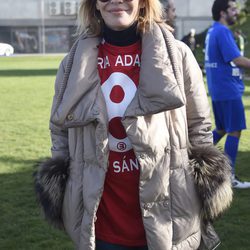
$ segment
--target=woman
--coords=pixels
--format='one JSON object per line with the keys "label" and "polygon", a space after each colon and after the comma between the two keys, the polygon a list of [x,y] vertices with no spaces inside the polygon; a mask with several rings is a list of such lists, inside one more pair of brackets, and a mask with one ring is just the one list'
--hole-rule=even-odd
{"label": "woman", "polygon": [[[79,21],[79,31],[81,35],[66,58],[62,62],[57,75],[50,125],[52,142],[52,158],[41,164],[36,177],[36,189],[46,216],[51,222],[64,228],[74,242],[77,249],[86,250],[114,250],[143,249],[156,250],[179,249],[195,249],[204,244],[212,248],[218,244],[218,240],[209,223],[229,205],[231,200],[230,168],[221,153],[212,147],[212,135],[210,129],[209,108],[201,72],[190,50],[183,44],[175,40],[164,23],[162,6],[158,0],[84,0],[80,2]],[[203,168],[210,173],[203,175]],[[214,171],[216,167],[216,177]]]}

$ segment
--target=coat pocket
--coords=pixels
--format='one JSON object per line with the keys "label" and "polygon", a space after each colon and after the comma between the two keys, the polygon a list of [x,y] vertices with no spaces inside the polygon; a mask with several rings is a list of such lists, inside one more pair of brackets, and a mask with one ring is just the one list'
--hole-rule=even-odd
{"label": "coat pocket", "polygon": [[64,195],[62,211],[62,216],[64,227],[67,232],[71,238],[75,242],[79,242],[78,238],[80,235],[80,228],[83,215],[84,211],[83,198],[83,177],[82,170],[83,172],[82,163],[73,161],[70,166],[70,175],[67,182]]}

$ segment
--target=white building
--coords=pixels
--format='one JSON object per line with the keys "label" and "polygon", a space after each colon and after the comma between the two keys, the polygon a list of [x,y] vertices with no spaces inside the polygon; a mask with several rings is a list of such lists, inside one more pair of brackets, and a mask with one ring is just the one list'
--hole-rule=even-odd
{"label": "white building", "polygon": [[202,32],[205,29],[212,24],[213,21],[211,15],[211,8],[214,1],[215,0],[198,1],[200,0],[174,0],[177,15],[176,24],[176,34],[177,38],[181,39],[184,35],[188,34],[191,28],[194,28],[196,31],[196,33]]}
{"label": "white building", "polygon": [[[81,0],[0,0],[0,42],[5,42],[10,43],[14,46],[17,53],[42,53],[67,52],[73,43],[75,30],[76,18],[78,3]],[[180,39],[189,32],[191,28],[195,28],[198,34],[205,29],[212,23],[211,12],[211,7],[214,0],[208,0],[204,1],[198,0],[174,0],[177,14],[176,27],[176,36]],[[244,0],[240,0],[240,2],[244,2]]]}
{"label": "white building", "polygon": [[[177,17],[176,22],[176,35],[178,39],[180,39],[185,35],[189,33],[191,28],[195,28],[197,34],[203,31],[211,25],[213,21],[212,19],[212,15],[211,11],[214,0],[204,0],[206,1],[198,0],[173,0],[176,8]],[[237,0],[241,8],[244,4],[245,0]]]}
{"label": "white building", "polygon": [[71,46],[74,39],[77,9],[78,7],[78,0],[69,0],[0,0],[0,42],[7,42],[12,44],[15,48],[15,52],[20,53],[42,53],[67,52]]}

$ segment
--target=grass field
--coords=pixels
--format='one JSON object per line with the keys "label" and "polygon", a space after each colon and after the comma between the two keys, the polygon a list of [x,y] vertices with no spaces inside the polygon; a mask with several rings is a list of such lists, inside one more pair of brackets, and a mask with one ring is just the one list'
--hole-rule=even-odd
{"label": "grass field", "polygon": [[[32,56],[28,57],[20,57],[0,58],[0,185],[0,250],[41,250],[47,249],[60,250],[73,249],[72,244],[64,233],[53,229],[45,223],[40,215],[34,198],[32,174],[34,170],[33,165],[37,160],[50,155],[50,142],[48,126],[48,121],[56,71],[63,56]],[[215,225],[217,231],[221,238],[222,243],[219,249],[242,250],[250,249],[250,189],[248,190],[236,190],[234,196],[234,201],[230,209]],[[250,129],[243,132],[237,164],[237,174],[243,178],[250,180]],[[248,127],[250,128],[250,82],[247,81],[244,99],[246,110]]]}

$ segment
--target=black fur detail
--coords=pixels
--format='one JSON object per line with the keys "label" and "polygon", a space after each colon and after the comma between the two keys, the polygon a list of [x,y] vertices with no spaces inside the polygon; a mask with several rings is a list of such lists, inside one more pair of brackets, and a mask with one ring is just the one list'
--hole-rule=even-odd
{"label": "black fur detail", "polygon": [[230,205],[232,201],[233,195],[231,184],[231,167],[228,159],[219,149],[214,146],[210,146],[208,147],[199,147],[191,149],[190,159],[190,163],[193,167],[195,182],[197,186],[198,192],[201,198],[202,204],[202,216],[205,221],[212,221],[224,212]]}
{"label": "black fur detail", "polygon": [[34,176],[34,181],[35,191],[38,203],[41,207],[47,221],[54,226],[58,228],[63,229],[62,212],[62,206],[66,183],[68,176],[69,163],[69,159],[55,158],[49,158],[41,162],[36,165],[37,169],[33,176]]}

